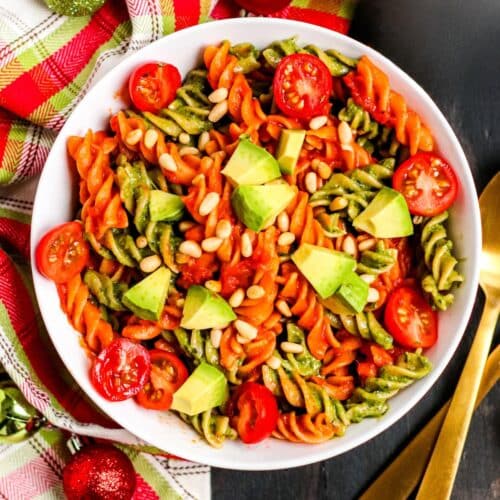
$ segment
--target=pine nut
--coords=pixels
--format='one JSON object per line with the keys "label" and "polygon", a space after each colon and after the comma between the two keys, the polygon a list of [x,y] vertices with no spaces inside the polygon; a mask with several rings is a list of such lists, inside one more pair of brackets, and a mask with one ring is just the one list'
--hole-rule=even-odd
{"label": "pine nut", "polygon": [[243,257],[250,257],[253,253],[253,249],[251,240],[249,234],[245,232],[241,237],[241,253]]}
{"label": "pine nut", "polygon": [[294,233],[290,232],[285,232],[279,235],[277,242],[279,246],[286,246],[290,245],[295,241],[295,237]]}
{"label": "pine nut", "polygon": [[310,120],[309,124],[309,128],[312,130],[317,130],[326,125],[327,121],[327,116],[325,115],[321,115],[315,117]]}
{"label": "pine nut", "polygon": [[201,248],[197,242],[192,240],[185,240],[180,244],[178,249],[181,253],[189,256],[194,258],[198,258],[201,257],[202,253],[202,249]]}
{"label": "pine nut", "polygon": [[325,162],[321,162],[318,167],[318,175],[319,175],[321,179],[325,180],[329,179],[332,174],[332,168],[327,164]]}
{"label": "pine nut", "polygon": [[368,284],[370,285],[371,284],[376,280],[376,276],[375,275],[367,274],[364,274],[360,275],[360,278]]}
{"label": "pine nut", "polygon": [[190,221],[181,221],[179,224],[179,229],[181,232],[185,232],[192,228],[196,225],[194,222]]}
{"label": "pine nut", "polygon": [[247,290],[246,294],[249,299],[253,299],[254,300],[262,298],[266,294],[265,290],[262,286],[258,285],[251,285]]}
{"label": "pine nut", "polygon": [[184,298],[180,298],[178,299],[177,299],[175,303],[178,308],[183,308],[183,307],[185,303],[185,299]]}
{"label": "pine nut", "polygon": [[198,140],[198,148],[200,151],[204,151],[207,144],[210,140],[210,135],[208,131],[205,131],[201,133]]}
{"label": "pine nut", "polygon": [[267,365],[274,370],[277,370],[281,365],[281,360],[277,357],[273,355],[273,356],[270,357],[266,362]]}
{"label": "pine nut", "polygon": [[180,143],[186,145],[190,143],[190,135],[185,132],[181,132],[178,137],[179,144]]}
{"label": "pine nut", "polygon": [[141,129],[134,129],[127,133],[125,140],[126,143],[131,146],[134,146],[139,143],[143,136],[143,133]]}
{"label": "pine nut", "polygon": [[413,218],[413,223],[416,225],[421,224],[423,222],[424,218],[423,216],[415,215]]}
{"label": "pine nut", "polygon": [[292,312],[286,301],[285,301],[281,299],[277,301],[275,305],[278,310],[282,315],[286,317],[290,317],[292,316]]}
{"label": "pine nut", "polygon": [[162,263],[161,258],[157,255],[156,254],[143,258],[140,262],[139,266],[142,271],[146,273],[151,273],[160,267],[161,263]]}
{"label": "pine nut", "polygon": [[183,146],[183,147],[179,149],[179,152],[180,156],[191,155],[195,155],[195,156],[200,154],[200,152],[196,147],[188,146]]}
{"label": "pine nut", "polygon": [[228,103],[227,99],[215,104],[215,105],[211,110],[208,116],[208,120],[213,123],[217,122],[224,117],[228,110]]}
{"label": "pine nut", "polygon": [[148,129],[145,134],[144,139],[144,144],[146,148],[151,149],[155,146],[157,142],[159,137],[158,132],[154,129]]}
{"label": "pine nut", "polygon": [[226,239],[227,238],[231,235],[232,231],[232,227],[231,223],[227,220],[226,219],[222,219],[217,223],[215,231],[217,237],[222,239]]}
{"label": "pine nut", "polygon": [[313,169],[317,169],[317,168],[321,162],[322,161],[318,158],[313,158],[315,159],[311,160],[311,166]]}
{"label": "pine nut", "polygon": [[251,339],[246,338],[242,336],[239,334],[236,335],[236,340],[241,344],[246,344],[252,341],[251,340]]}
{"label": "pine nut", "polygon": [[289,353],[298,354],[302,353],[304,350],[302,345],[296,343],[285,341],[280,344],[281,349],[285,352]]}
{"label": "pine nut", "polygon": [[312,194],[316,192],[317,188],[317,176],[315,172],[308,172],[305,177],[305,186],[307,191]]}
{"label": "pine nut", "polygon": [[239,307],[242,303],[245,297],[245,293],[243,289],[242,288],[238,288],[230,297],[228,301],[231,307],[235,308]]}
{"label": "pine nut", "polygon": [[242,320],[237,319],[232,323],[236,329],[241,336],[247,339],[252,340],[256,338],[258,333],[258,328]]}
{"label": "pine nut", "polygon": [[141,235],[137,237],[135,242],[137,247],[141,249],[146,247],[148,244],[147,238],[145,236]]}
{"label": "pine nut", "polygon": [[209,280],[205,282],[204,286],[208,289],[213,292],[218,293],[221,291],[222,286],[220,281],[214,280]]}
{"label": "pine nut", "polygon": [[222,87],[215,90],[210,94],[208,96],[209,101],[215,104],[216,104],[227,99],[228,95],[228,89],[223,87]]}
{"label": "pine nut", "polygon": [[347,235],[344,240],[342,244],[342,248],[343,252],[355,257],[357,254],[357,249],[355,241],[352,235]]}
{"label": "pine nut", "polygon": [[177,264],[185,264],[189,262],[190,258],[188,255],[178,252],[177,254],[176,252],[175,259]]}
{"label": "pine nut", "polygon": [[199,213],[201,216],[205,216],[209,214],[216,208],[219,203],[220,199],[220,195],[215,192],[209,192],[204,198],[201,203],[199,209]]}
{"label": "pine nut", "polygon": [[277,225],[280,231],[284,232],[283,233],[288,231],[289,230],[290,220],[288,215],[287,212],[282,212],[278,215],[277,220]]}
{"label": "pine nut", "polygon": [[206,252],[211,253],[216,252],[221,245],[223,240],[217,237],[211,237],[203,240],[201,244],[202,249]]}
{"label": "pine nut", "polygon": [[362,252],[366,250],[368,250],[372,248],[377,244],[376,239],[372,238],[368,238],[358,243],[358,250]]}
{"label": "pine nut", "polygon": [[177,166],[173,157],[168,153],[164,153],[159,156],[158,160],[160,167],[168,171],[175,172],[176,172],[178,167]]}
{"label": "pine nut", "polygon": [[328,208],[332,211],[338,211],[343,209],[347,207],[348,203],[348,200],[340,196],[337,196],[337,197],[333,199]]}
{"label": "pine nut", "polygon": [[342,120],[338,126],[338,132],[339,140],[341,144],[346,144],[346,145],[351,143],[353,139],[353,137],[351,129],[348,123],[343,121]]}
{"label": "pine nut", "polygon": [[375,288],[370,287],[368,291],[368,295],[367,302],[374,303],[378,301],[380,296],[379,291]]}
{"label": "pine nut", "polygon": [[215,348],[219,348],[220,346],[221,338],[223,333],[221,329],[212,329],[210,333],[210,340],[212,344]]}

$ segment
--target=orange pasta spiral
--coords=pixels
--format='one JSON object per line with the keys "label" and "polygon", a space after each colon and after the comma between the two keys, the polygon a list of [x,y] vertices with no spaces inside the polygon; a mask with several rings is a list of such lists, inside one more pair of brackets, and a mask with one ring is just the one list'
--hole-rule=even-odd
{"label": "orange pasta spiral", "polygon": [[90,301],[90,292],[87,286],[83,282],[79,273],[68,282],[57,286],[61,307],[75,329],[83,334],[86,345],[90,351],[96,353],[111,343],[115,336],[111,324],[103,319],[100,309]]}
{"label": "orange pasta spiral", "polygon": [[382,71],[366,56],[361,56],[356,69],[344,77],[344,81],[351,91],[354,101],[369,111],[373,118],[383,124],[387,124],[395,129],[397,139],[401,144],[409,146],[410,154],[415,154],[418,150],[427,151],[432,151],[434,145],[431,133],[421,120],[417,113],[407,107],[405,99],[398,93],[390,89],[389,79],[386,74]]}
{"label": "orange pasta spiral", "polygon": [[338,429],[335,424],[329,421],[326,413],[319,413],[314,416],[307,414],[297,416],[294,411],[287,413],[281,413],[278,419],[277,428],[272,434],[273,437],[298,443],[303,443],[312,444],[321,443],[329,440],[334,437]]}

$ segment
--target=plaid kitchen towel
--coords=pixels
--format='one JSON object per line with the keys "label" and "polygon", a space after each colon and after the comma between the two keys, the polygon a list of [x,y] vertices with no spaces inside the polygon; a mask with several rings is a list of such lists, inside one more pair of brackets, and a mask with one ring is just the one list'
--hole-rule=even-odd
{"label": "plaid kitchen towel", "polygon": [[[29,267],[29,223],[37,179],[53,141],[69,115],[89,88],[105,73],[130,52],[137,50],[169,33],[198,23],[241,15],[241,9],[231,0],[109,0],[92,16],[70,18],[53,13],[39,0],[0,0],[0,186],[0,229],[0,362],[31,404],[55,426],[81,435],[103,437],[127,444],[142,485],[138,498],[210,498],[209,468],[139,452],[145,445],[99,412],[84,395],[65,369],[50,343],[34,300]],[[0,496],[12,500],[28,498],[61,498],[60,475],[67,453],[61,448],[61,431],[44,429],[25,442],[0,448]],[[289,6],[275,16],[309,22],[346,33],[357,0],[293,0]],[[11,487],[24,482],[25,489]]]}

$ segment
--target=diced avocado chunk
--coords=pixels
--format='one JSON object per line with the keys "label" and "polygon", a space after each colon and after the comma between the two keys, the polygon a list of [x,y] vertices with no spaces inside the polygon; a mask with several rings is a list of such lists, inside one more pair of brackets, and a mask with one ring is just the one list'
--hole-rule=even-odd
{"label": "diced avocado chunk", "polygon": [[149,213],[151,221],[174,221],[178,220],[183,216],[184,204],[180,196],[159,190],[151,190],[149,201]]}
{"label": "diced avocado chunk", "polygon": [[334,296],[344,305],[349,309],[351,309],[351,314],[354,312],[361,312],[365,306],[367,302],[369,286],[357,273],[353,272],[346,276],[342,284],[335,294]]}
{"label": "diced avocado chunk", "polygon": [[306,134],[307,133],[303,130],[284,129],[281,133],[276,153],[276,157],[282,173],[288,175],[292,175],[294,172]]}
{"label": "diced avocado chunk", "polygon": [[166,267],[161,267],[136,284],[125,293],[122,298],[123,304],[133,312],[137,316],[144,319],[153,320],[158,320],[163,309],[168,292],[171,273]]}
{"label": "diced avocado chunk", "polygon": [[345,280],[348,275],[353,272],[356,266],[356,261],[348,254],[305,243],[301,245],[296,252],[292,255],[292,259],[300,271],[323,299],[329,297],[336,292]]}
{"label": "diced avocado chunk", "polygon": [[224,374],[217,368],[203,361],[193,372],[179,389],[173,394],[173,401],[170,409],[192,416],[221,405],[227,400],[229,392],[227,380]]}
{"label": "diced avocado chunk", "polygon": [[256,145],[247,139],[241,139],[222,172],[234,185],[260,185],[280,177],[281,174],[278,162],[270,153],[263,148]]}
{"label": "diced avocado chunk", "polygon": [[273,223],[277,215],[286,209],[295,196],[295,190],[289,185],[285,183],[281,184],[272,184],[260,186],[251,186],[243,185],[236,188],[233,193],[231,199],[232,205],[235,212],[240,221],[244,223],[247,227],[255,231],[259,231],[267,227]]}
{"label": "diced avocado chunk", "polygon": [[198,329],[221,328],[226,326],[232,321],[236,319],[236,316],[229,304],[219,295],[202,286],[196,285],[189,287],[183,309],[183,313],[180,326],[189,329]]}
{"label": "diced avocado chunk", "polygon": [[413,234],[414,231],[411,216],[405,199],[402,194],[395,190],[384,186],[377,194],[363,212],[356,217],[353,222],[353,226],[360,231],[364,231],[378,238],[388,238],[405,237]]}

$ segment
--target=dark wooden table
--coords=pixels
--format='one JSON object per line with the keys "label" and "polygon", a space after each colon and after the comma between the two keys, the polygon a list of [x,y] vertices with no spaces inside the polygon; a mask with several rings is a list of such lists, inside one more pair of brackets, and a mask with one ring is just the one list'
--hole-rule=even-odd
{"label": "dark wooden table", "polygon": [[[500,0],[361,0],[350,32],[353,37],[380,51],[412,76],[431,96],[446,116],[461,142],[469,161],[479,193],[500,167],[500,93]],[[418,405],[396,424],[374,439],[355,450],[327,461],[304,467],[281,471],[259,472],[242,472],[212,469],[212,491],[214,500],[267,499],[277,500],[328,499],[344,500],[356,498],[399,452],[452,393],[466,358],[482,310],[483,298],[479,292],[475,309],[461,345],[441,378]],[[452,498],[467,500],[500,498],[500,386],[496,386],[474,415]],[[495,337],[498,344],[500,328]]]}

